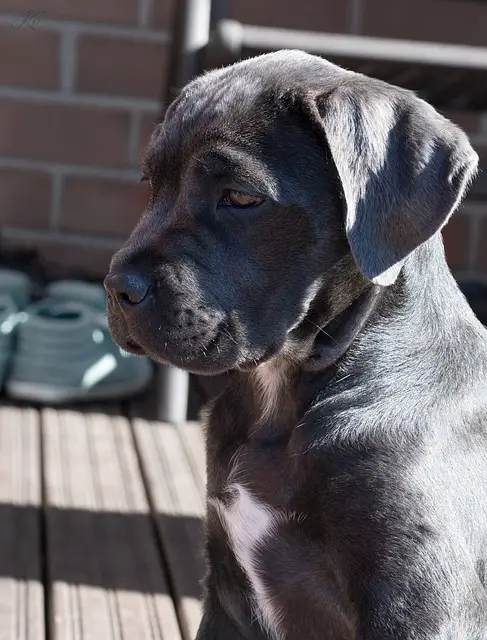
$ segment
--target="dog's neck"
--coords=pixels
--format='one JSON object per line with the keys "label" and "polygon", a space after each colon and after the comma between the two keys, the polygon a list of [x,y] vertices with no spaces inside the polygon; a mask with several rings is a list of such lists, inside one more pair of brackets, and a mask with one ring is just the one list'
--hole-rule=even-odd
{"label": "dog's neck", "polygon": [[[426,352],[431,352],[431,344],[447,351],[449,342],[455,342],[455,352],[462,354],[457,343],[462,342],[463,326],[486,336],[482,328],[476,320],[447,267],[440,238],[434,238],[410,256],[397,283],[387,288],[370,285],[334,316],[329,317],[302,341],[300,350],[291,348],[281,356],[260,366],[249,374],[248,381],[253,389],[260,417],[256,423],[257,428],[273,422],[291,423],[299,420],[314,389],[323,389],[331,379],[349,376],[353,379],[355,370],[362,371],[367,367],[377,371],[381,367],[403,366],[406,361],[410,367],[414,366],[413,359],[418,359],[418,367]],[[424,367],[431,370],[433,362]],[[415,384],[414,375],[408,382]]]}
{"label": "dog's neck", "polygon": [[[306,400],[308,394],[303,386],[314,375],[321,374],[331,377],[336,364],[347,352],[375,311],[380,301],[384,289],[371,285],[335,315],[325,312],[320,324],[306,318],[290,338],[288,345],[279,356],[261,365],[251,372],[249,380],[253,388],[260,416],[256,423],[257,428],[278,418],[280,422],[292,420],[299,412],[301,406]],[[301,338],[305,324],[307,334],[306,339]],[[300,395],[299,389],[304,390]]]}
{"label": "dog's neck", "polygon": [[322,372],[327,370],[338,362],[344,356],[372,316],[378,306],[384,291],[382,287],[372,285],[364,293],[354,300],[340,313],[314,334],[310,351],[302,362],[301,367],[304,372]]}

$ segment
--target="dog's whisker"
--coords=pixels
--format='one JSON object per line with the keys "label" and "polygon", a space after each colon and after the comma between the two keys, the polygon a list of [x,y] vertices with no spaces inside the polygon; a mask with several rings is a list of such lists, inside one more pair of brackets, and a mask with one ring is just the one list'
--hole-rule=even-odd
{"label": "dog's whisker", "polygon": [[309,319],[307,318],[304,319],[315,327],[322,333],[329,338],[334,342],[337,344],[338,344],[335,338],[330,334],[323,328],[318,325]]}
{"label": "dog's whisker", "polygon": [[353,374],[349,374],[345,376],[344,376],[341,378],[337,379],[334,383],[335,385],[340,383],[345,380],[351,377],[352,375]]}
{"label": "dog's whisker", "polygon": [[222,330],[225,335],[229,338],[230,338],[233,343],[238,346],[238,342],[236,340],[227,328],[223,327],[222,326]]}

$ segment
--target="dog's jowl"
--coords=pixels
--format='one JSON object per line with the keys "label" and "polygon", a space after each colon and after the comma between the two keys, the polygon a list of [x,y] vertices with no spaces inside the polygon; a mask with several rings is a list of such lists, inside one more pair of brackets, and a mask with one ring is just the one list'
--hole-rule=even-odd
{"label": "dog's jowl", "polygon": [[151,137],[142,172],[150,182],[151,201],[125,246],[114,256],[106,282],[111,333],[123,348],[201,375],[228,374],[229,383],[210,409],[206,426],[208,483],[206,596],[198,640],[487,640],[487,332],[474,316],[445,264],[441,233],[475,175],[478,158],[464,133],[413,93],[349,71],[302,52],[282,50],[203,75],[183,90]]}

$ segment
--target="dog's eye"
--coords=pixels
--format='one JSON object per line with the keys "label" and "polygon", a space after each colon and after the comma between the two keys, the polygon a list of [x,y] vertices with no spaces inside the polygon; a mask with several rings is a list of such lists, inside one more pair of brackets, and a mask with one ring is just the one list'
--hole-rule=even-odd
{"label": "dog's eye", "polygon": [[260,205],[264,200],[264,198],[235,190],[226,190],[218,205],[221,207],[225,207],[248,208]]}

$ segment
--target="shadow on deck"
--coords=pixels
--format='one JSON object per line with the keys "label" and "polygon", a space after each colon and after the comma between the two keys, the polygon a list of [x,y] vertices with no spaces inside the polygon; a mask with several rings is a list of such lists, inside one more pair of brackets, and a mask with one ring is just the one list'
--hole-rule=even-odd
{"label": "shadow on deck", "polygon": [[205,569],[201,554],[205,475],[203,440],[200,425],[192,421],[176,427],[150,419],[151,403],[144,400],[132,404],[55,409],[11,405],[5,401],[0,407],[0,637],[11,640],[115,640],[123,637],[132,640],[189,640],[195,636],[200,617],[201,578]]}

